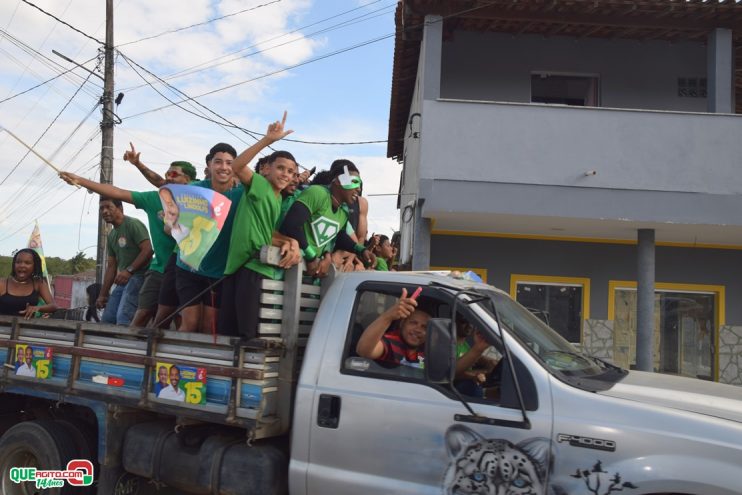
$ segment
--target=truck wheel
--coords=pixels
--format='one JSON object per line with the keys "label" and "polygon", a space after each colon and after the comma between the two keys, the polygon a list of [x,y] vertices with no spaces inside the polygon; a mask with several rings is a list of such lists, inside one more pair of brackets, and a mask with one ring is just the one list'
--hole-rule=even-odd
{"label": "truck wheel", "polygon": [[65,469],[68,461],[74,458],[76,453],[75,440],[69,433],[66,426],[53,421],[39,420],[19,423],[8,430],[0,439],[0,473],[4,473],[0,481],[0,492],[4,495],[64,495],[77,493],[76,488],[65,482],[63,487],[47,489],[37,488],[34,482],[24,481],[17,483],[11,480],[11,469],[15,467],[34,467],[38,469]]}

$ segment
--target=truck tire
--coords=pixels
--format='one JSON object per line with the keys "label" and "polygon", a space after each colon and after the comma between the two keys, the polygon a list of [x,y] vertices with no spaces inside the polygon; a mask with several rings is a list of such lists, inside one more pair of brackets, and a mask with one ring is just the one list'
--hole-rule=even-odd
{"label": "truck tire", "polygon": [[14,483],[9,476],[12,467],[34,467],[42,469],[65,469],[68,461],[75,458],[76,452],[75,440],[64,425],[54,421],[43,420],[20,422],[8,430],[0,439],[0,472],[4,473],[0,481],[0,492],[4,495],[71,495],[75,493],[80,493],[78,489],[66,483],[62,488],[37,489],[35,483],[31,482]]}
{"label": "truck tire", "polygon": [[68,434],[73,441],[73,458],[89,460],[93,463],[96,479],[96,484],[89,486],[76,488],[75,495],[91,495],[96,492],[97,478],[99,474],[99,467],[97,461],[97,445],[95,435],[91,432],[91,428],[82,421],[72,418],[54,420],[54,422],[66,430]]}

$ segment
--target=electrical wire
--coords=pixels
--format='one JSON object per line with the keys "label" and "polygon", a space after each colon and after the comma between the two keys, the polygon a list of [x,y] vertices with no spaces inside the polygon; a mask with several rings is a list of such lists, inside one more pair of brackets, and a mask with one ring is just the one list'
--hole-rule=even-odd
{"label": "electrical wire", "polygon": [[[189,113],[219,125],[236,137],[238,137],[229,130],[228,127],[236,128],[242,130],[256,141],[260,139],[253,134],[260,134],[249,131],[238,126],[224,117],[189,96],[177,88],[161,80],[158,76],[119,51],[120,56],[124,59],[134,72],[144,81],[151,86],[153,90],[172,104]],[[138,72],[134,66],[135,65],[152,76],[161,81],[174,91],[186,97],[186,99],[179,102],[174,102],[158,90]],[[220,118],[228,124],[225,124],[209,118],[204,115],[196,113],[179,105],[184,102],[192,102],[212,114]]]}
{"label": "electrical wire", "polygon": [[[20,75],[10,89],[9,92],[12,92],[20,82],[30,66],[29,62],[24,68]],[[54,24],[44,38],[41,44],[41,49],[45,45],[49,38],[56,29],[58,25]],[[68,10],[73,0],[69,0],[66,6],[63,11],[63,15]],[[19,2],[16,7],[16,12],[20,4]],[[5,30],[6,34],[8,29],[6,26]],[[13,16],[13,18],[15,14],[15,10]]]}
{"label": "electrical wire", "polygon": [[[60,204],[65,201],[74,194],[84,189],[80,189],[74,188],[71,193],[62,198],[61,200],[39,214],[34,211],[30,211],[32,219],[24,224],[16,230],[2,238],[0,238],[0,242],[3,242],[11,238],[35,222],[35,221],[54,209]],[[90,166],[86,170],[81,170],[85,165],[82,166],[76,173],[80,175],[86,174],[92,170],[99,168],[99,161]],[[101,155],[99,153],[86,162],[86,164],[97,159]],[[61,184],[66,185],[66,184],[60,181]],[[63,189],[61,186],[60,191]]]}
{"label": "electrical wire", "polygon": [[[382,0],[375,1],[364,5],[324,19],[277,36],[264,40],[262,40],[254,44],[216,58],[210,61],[206,61],[191,67],[163,77],[166,81],[191,75],[208,70],[242,59],[266,52],[293,43],[322,34],[346,27],[378,17],[385,15],[394,8],[394,4],[390,6],[386,6],[314,32],[305,34],[301,36],[282,43],[251,52],[250,53],[219,62],[217,61],[237,54],[300,31],[304,29],[359,9]],[[144,86],[142,85],[126,88],[130,91]]]}
{"label": "electrical wire", "polygon": [[[14,36],[4,30],[0,30],[0,36],[10,41],[15,46],[52,71],[57,73],[61,76],[72,72],[63,66]],[[72,73],[64,79],[73,84],[79,84],[83,77],[75,73]],[[29,71],[40,80],[41,76],[29,70],[29,65],[24,66],[23,64],[9,53],[6,52],[9,58],[13,59],[18,65],[24,67],[24,72]],[[97,96],[89,89],[84,87],[84,91],[91,96]],[[97,85],[91,81],[87,81],[91,84],[98,90],[102,90],[101,86]],[[95,59],[94,58],[84,62],[87,63]],[[5,51],[4,49],[0,48],[0,51]]]}
{"label": "electrical wire", "polygon": [[[170,103],[166,105],[127,116],[123,117],[122,120],[130,119],[168,108],[172,106],[176,106],[187,101],[194,101],[199,98],[227,90],[245,84],[268,77],[315,62],[322,60],[384,40],[394,37],[397,33],[396,32],[387,34],[316,57],[304,61],[281,69],[263,74],[254,78],[235,83],[200,94],[177,102],[173,102],[168,99]],[[337,142],[333,143],[318,141],[305,141],[285,138],[284,141],[306,144],[350,145],[359,144],[369,144],[384,143],[388,140],[363,141],[351,142]],[[483,8],[491,5],[486,3],[481,5],[459,11],[440,18],[433,22],[442,22],[446,19]],[[419,24],[403,28],[404,32],[424,27],[426,23],[423,22]],[[242,131],[254,134],[259,134],[259,133],[239,127]],[[152,75],[155,75],[135,62],[131,61]],[[162,81],[162,77],[156,76],[156,77]],[[129,60],[125,55],[120,54]]]}
{"label": "electrical wire", "polygon": [[[78,88],[72,96],[71,96],[51,122],[33,144],[31,147],[35,147],[46,134],[66,109],[85,84],[90,76],[90,73],[85,81]],[[18,162],[5,177],[0,182],[0,186],[4,184],[7,180],[17,169],[26,157],[31,153],[28,149],[23,156]]]}
{"label": "electrical wire", "polygon": [[162,32],[158,34],[146,37],[117,45],[117,47],[126,46],[145,41],[186,30],[196,27],[209,24],[213,22],[251,11],[280,2],[282,0],[273,0],[273,1],[235,12],[218,17],[210,19],[206,21],[175,29]]}
{"label": "electrical wire", "polygon": [[[39,197],[44,197],[51,194],[56,190],[60,190],[65,188],[65,184],[59,180],[57,174],[48,172],[44,164],[40,165],[41,170],[37,170],[32,176],[36,178],[41,177],[42,173],[46,177],[41,180],[37,179],[32,181],[28,181],[18,190],[14,193],[13,198],[5,203],[4,208],[11,208],[7,213],[3,211],[3,216],[9,218],[27,211],[32,210],[34,206],[38,204]],[[80,148],[65,162],[61,166],[62,169],[67,169],[71,164],[77,160],[79,156],[101,132],[97,127],[90,137],[84,141]],[[23,197],[32,187],[37,190],[28,199],[22,200]],[[76,168],[79,170],[87,166],[90,161],[88,161]],[[100,152],[96,155],[100,157]],[[95,163],[94,166],[100,165]]]}
{"label": "electrical wire", "polygon": [[53,14],[46,11],[40,7],[27,0],[20,0],[24,3],[36,9],[55,20],[71,29],[76,32],[89,39],[101,45],[105,45],[106,44],[66,22],[61,19]]}

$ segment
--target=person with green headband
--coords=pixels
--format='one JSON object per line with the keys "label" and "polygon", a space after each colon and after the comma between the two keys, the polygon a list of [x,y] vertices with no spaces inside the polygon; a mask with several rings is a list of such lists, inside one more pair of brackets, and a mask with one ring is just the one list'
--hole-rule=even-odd
{"label": "person with green headband", "polygon": [[374,256],[361,244],[357,244],[351,239],[346,230],[348,219],[348,205],[356,201],[362,181],[357,168],[351,161],[342,159],[334,161],[330,169],[330,182],[328,186],[314,184],[303,191],[289,210],[279,229],[280,233],[297,240],[307,266],[307,273],[313,277],[322,278],[327,275],[331,262],[331,254],[334,249],[341,249],[357,253],[365,263],[370,264]]}

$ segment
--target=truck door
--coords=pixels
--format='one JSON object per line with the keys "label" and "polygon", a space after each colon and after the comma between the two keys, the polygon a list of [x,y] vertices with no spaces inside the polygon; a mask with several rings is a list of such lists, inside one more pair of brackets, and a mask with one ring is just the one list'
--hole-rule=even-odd
{"label": "truck door", "polygon": [[[545,493],[550,460],[551,407],[548,378],[541,369],[529,370],[522,366],[518,373],[527,395],[529,428],[523,428],[521,410],[512,404],[512,382],[507,373],[501,374],[511,385],[497,383],[496,371],[491,372],[485,398],[467,397],[467,401],[476,414],[489,419],[483,422],[473,421],[470,413],[449,387],[426,382],[422,368],[384,365],[356,355],[355,346],[361,334],[377,316],[398,300],[403,284],[363,283],[356,292],[345,291],[337,303],[333,321],[349,322],[343,338],[327,338],[314,395],[309,440],[306,491],[310,494],[342,493],[367,494],[515,493],[526,494]],[[426,287],[418,299],[419,305],[433,316],[449,317],[454,296],[445,289]],[[492,344],[499,342],[486,321],[465,307],[469,319]],[[416,287],[407,285],[408,294]]]}

